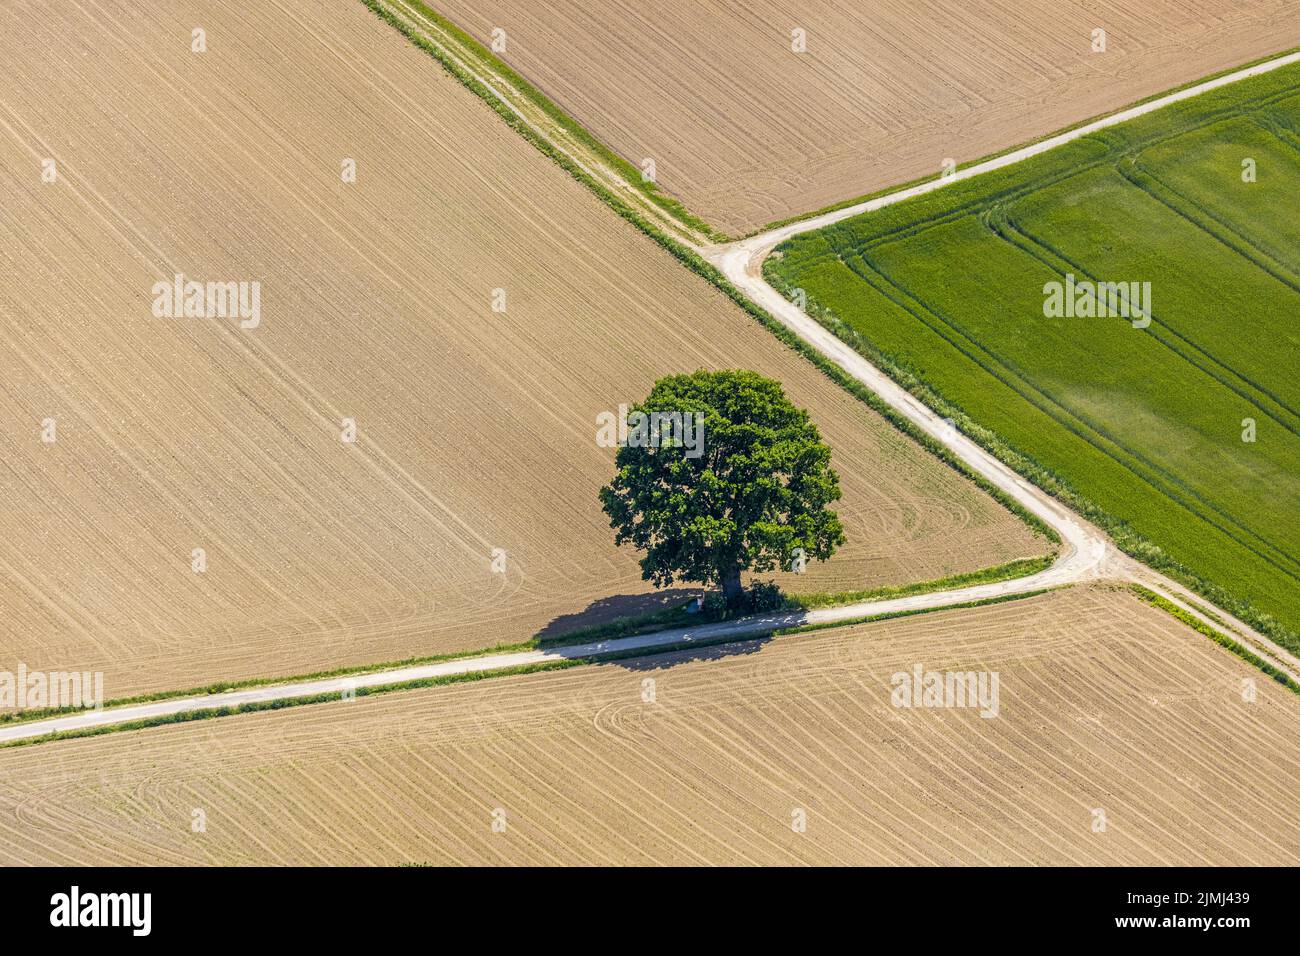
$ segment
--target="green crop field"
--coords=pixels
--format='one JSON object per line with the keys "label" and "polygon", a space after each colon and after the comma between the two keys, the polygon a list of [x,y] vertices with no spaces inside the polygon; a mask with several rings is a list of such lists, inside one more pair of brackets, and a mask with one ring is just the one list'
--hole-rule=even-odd
{"label": "green crop field", "polygon": [[[1291,66],[1196,97],[1001,170],[801,236],[783,244],[764,266],[768,280],[789,295],[802,288],[812,313],[905,381],[913,376],[967,428],[985,427],[1044,484],[1060,483],[1084,511],[1110,529],[1122,546],[1162,567],[1175,563],[1201,581],[1226,590],[1218,599],[1249,602],[1275,637],[1295,650],[1300,623],[1300,68]],[[1099,301],[1076,291],[1085,282],[1149,283],[1149,315],[1089,316]],[[1072,314],[1047,316],[1051,285],[1076,289]]]}

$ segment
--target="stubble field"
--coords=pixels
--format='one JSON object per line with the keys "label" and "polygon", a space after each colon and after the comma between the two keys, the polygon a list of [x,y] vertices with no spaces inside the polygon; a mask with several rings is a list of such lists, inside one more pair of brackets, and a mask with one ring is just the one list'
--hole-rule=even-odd
{"label": "stubble field", "polygon": [[[653,158],[658,184],[723,232],[738,234],[939,171],[945,158],[965,163],[1176,86],[1300,44],[1300,2],[1275,0],[1242,4],[1216,0],[1109,0],[1099,3],[903,0],[863,5],[834,0],[680,4],[659,0],[437,0],[428,4],[486,45],[495,29],[505,30],[505,61],[634,165]],[[1106,52],[1092,52],[1094,29],[1106,30]],[[805,30],[806,53],[791,51],[795,28]]]}
{"label": "stubble field", "polygon": [[[252,677],[286,675],[516,642],[626,612],[646,593],[632,552],[616,550],[595,494],[612,473],[614,449],[595,445],[595,415],[643,397],[657,376],[697,368],[748,367],[780,379],[829,439],[846,493],[840,507],[851,542],[831,564],[791,583],[804,590],[839,590],[941,577],[1047,551],[1047,544],[978,490],[905,439],[612,213],[359,3],[329,3],[327,28],[315,2],[280,0],[265,4],[7,4],[0,13],[0,191],[6,197],[0,223],[0,498],[0,668],[103,670],[108,697]],[[177,274],[200,281],[261,282],[261,325],[243,330],[236,319],[154,317],[152,286]],[[343,160],[355,160],[356,182],[342,182]],[[506,312],[492,311],[494,289],[505,290]],[[203,29],[206,52],[192,52],[194,28]],[[356,442],[342,441],[346,418],[355,423]]]}
{"label": "stubble field", "polygon": [[[457,863],[822,864],[1295,864],[1300,858],[1300,765],[1294,745],[1300,726],[1297,698],[1209,641],[1126,592],[1095,587],[1056,592],[1001,605],[937,613],[734,646],[706,660],[665,657],[457,685],[0,752],[0,863],[331,864]],[[998,716],[986,718],[969,709],[903,709],[890,704],[893,674],[926,669],[998,672]]]}

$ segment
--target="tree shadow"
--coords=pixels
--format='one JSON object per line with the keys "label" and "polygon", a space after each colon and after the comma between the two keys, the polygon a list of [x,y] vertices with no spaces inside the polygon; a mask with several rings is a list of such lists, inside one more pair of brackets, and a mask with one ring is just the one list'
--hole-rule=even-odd
{"label": "tree shadow", "polygon": [[685,648],[667,652],[645,651],[644,655],[599,662],[606,666],[617,666],[631,671],[642,672],[666,669],[687,663],[719,660],[732,657],[746,656],[757,653],[772,639],[770,634],[751,638],[741,638],[725,643]]}
{"label": "tree shadow", "polygon": [[624,619],[632,619],[660,612],[667,612],[684,605],[702,593],[699,588],[671,588],[647,593],[611,596],[594,601],[581,611],[556,617],[535,635],[544,642],[565,637],[573,632],[612,623]]}
{"label": "tree shadow", "polygon": [[[714,660],[757,653],[772,638],[769,632],[806,623],[806,611],[790,610],[761,613],[738,620],[710,621],[680,611],[686,603],[703,593],[697,588],[675,588],[643,594],[614,596],[594,601],[581,612],[556,617],[538,633],[544,648],[554,654],[576,658],[596,657],[602,666],[618,666],[635,671],[648,671],[676,666],[683,663]],[[620,650],[619,644],[624,639],[655,633],[656,645]],[[738,625],[754,628],[757,633],[727,634]],[[646,619],[646,615],[663,615],[661,620]]]}

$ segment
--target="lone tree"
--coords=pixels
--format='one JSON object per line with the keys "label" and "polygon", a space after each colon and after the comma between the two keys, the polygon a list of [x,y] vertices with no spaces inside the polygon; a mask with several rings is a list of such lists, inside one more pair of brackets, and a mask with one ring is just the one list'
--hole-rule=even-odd
{"label": "lone tree", "polygon": [[[826,506],[842,497],[837,474],[829,467],[830,451],[806,412],[789,402],[779,383],[750,371],[699,372],[668,377],[657,382],[646,400],[628,414],[629,433],[616,454],[617,475],[599,494],[619,545],[628,542],[647,552],[640,562],[644,578],[664,587],[678,580],[721,585],[728,607],[738,607],[744,598],[740,572],[791,568],[804,560],[826,560],[845,539],[839,517]],[[695,422],[699,434],[675,425]]]}

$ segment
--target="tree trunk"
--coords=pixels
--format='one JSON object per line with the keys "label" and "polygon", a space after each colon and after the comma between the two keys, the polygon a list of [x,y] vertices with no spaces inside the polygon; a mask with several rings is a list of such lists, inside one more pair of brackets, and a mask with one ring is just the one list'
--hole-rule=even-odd
{"label": "tree trunk", "polygon": [[743,600],[744,594],[739,567],[734,567],[722,573],[721,582],[726,603],[729,608],[737,608]]}

